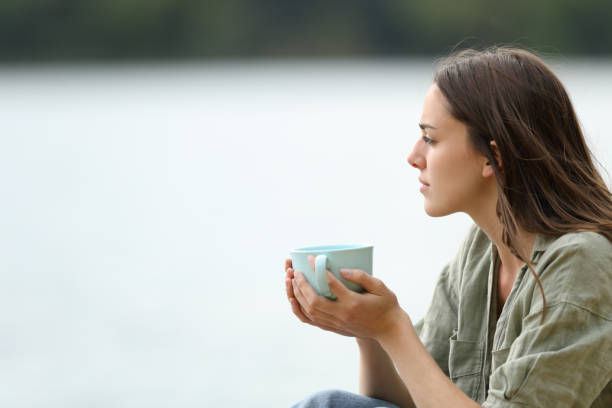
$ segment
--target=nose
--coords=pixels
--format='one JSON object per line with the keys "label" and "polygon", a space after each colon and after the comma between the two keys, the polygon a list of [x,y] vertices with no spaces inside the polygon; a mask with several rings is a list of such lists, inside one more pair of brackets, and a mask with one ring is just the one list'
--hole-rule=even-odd
{"label": "nose", "polygon": [[413,167],[422,170],[426,167],[426,161],[424,156],[419,148],[420,140],[416,142],[416,143],[407,158],[407,162]]}

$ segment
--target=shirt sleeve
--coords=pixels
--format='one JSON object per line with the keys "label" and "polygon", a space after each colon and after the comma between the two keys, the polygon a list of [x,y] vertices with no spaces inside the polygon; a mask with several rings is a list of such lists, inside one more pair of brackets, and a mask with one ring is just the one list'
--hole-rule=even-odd
{"label": "shirt sleeve", "polygon": [[521,333],[508,348],[493,352],[493,371],[491,375],[489,393],[483,407],[589,407],[610,381],[612,373],[612,321],[577,305],[567,302],[560,302],[547,307],[545,321],[541,324],[541,313],[534,313],[525,317]]}

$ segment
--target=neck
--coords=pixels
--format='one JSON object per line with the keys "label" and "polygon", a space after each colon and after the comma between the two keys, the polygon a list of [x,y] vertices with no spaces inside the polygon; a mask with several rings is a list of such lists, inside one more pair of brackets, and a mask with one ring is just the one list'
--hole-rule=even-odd
{"label": "neck", "polygon": [[[510,249],[503,243],[502,236],[502,226],[495,212],[495,206],[493,206],[493,211],[486,214],[481,214],[479,217],[471,216],[474,221],[488,236],[497,248],[498,254],[504,271],[516,273],[525,263],[511,253]],[[526,260],[530,259],[537,234],[527,232],[519,228],[517,232],[517,250]]]}

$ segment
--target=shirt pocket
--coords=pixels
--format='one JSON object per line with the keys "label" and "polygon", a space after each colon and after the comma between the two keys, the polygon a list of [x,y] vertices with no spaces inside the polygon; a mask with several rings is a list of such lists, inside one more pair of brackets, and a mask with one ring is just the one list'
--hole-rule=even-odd
{"label": "shirt pocket", "polygon": [[510,348],[511,347],[507,347],[492,352],[491,367],[491,372],[493,373],[498,368],[506,362],[509,354]]}
{"label": "shirt pocket", "polygon": [[514,359],[508,362],[508,358],[511,347],[507,347],[492,352],[492,370],[490,380],[490,386],[489,391],[492,393],[500,393],[504,399],[509,400],[513,398],[520,392],[527,382],[533,368],[539,359],[539,355],[534,358],[526,358]]}
{"label": "shirt pocket", "polygon": [[449,339],[450,344],[449,351],[449,374],[451,381],[457,385],[462,391],[472,399],[477,398],[481,381],[483,350],[481,343],[476,341],[472,341],[458,340],[456,331]]}

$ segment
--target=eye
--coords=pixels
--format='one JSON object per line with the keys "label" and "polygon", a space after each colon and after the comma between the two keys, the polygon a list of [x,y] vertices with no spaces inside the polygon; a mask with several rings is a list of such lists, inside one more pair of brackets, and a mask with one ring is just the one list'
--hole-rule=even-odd
{"label": "eye", "polygon": [[433,140],[427,136],[425,135],[423,135],[422,138],[425,143],[429,145],[432,145],[434,142],[434,140]]}

